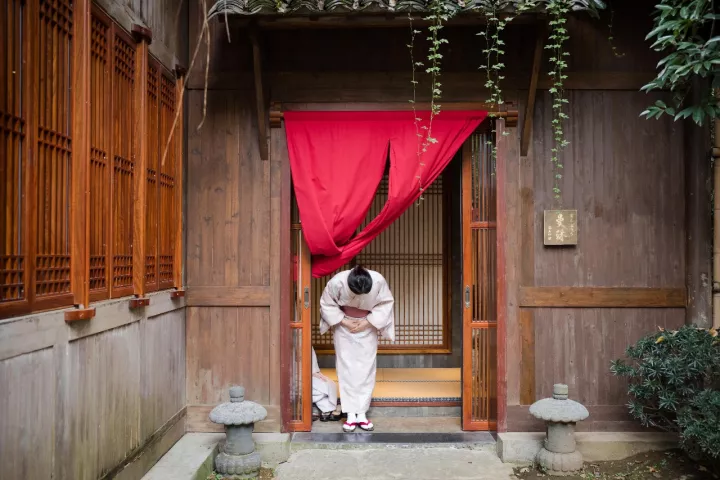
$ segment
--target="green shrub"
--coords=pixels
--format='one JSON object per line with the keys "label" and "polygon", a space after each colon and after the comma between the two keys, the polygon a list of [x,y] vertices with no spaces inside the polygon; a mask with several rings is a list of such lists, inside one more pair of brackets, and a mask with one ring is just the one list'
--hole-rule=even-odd
{"label": "green shrub", "polygon": [[629,382],[628,392],[630,397],[629,408],[631,415],[647,427],[652,427],[679,434],[682,448],[694,458],[720,459],[720,353],[720,338],[714,329],[707,330],[684,326],[677,330],[671,331],[662,329],[643,338],[626,350],[627,360],[614,360],[611,365],[611,371],[614,375],[627,378]]}

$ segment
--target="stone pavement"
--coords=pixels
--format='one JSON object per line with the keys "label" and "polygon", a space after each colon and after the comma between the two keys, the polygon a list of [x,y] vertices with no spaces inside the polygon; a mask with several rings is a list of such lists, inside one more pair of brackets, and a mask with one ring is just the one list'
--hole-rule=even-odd
{"label": "stone pavement", "polygon": [[276,471],[276,478],[283,480],[456,480],[507,480],[512,478],[512,465],[503,464],[495,454],[487,451],[458,448],[397,448],[387,447],[382,449],[344,450],[328,450],[314,449],[298,451],[291,456],[288,462],[280,465]]}

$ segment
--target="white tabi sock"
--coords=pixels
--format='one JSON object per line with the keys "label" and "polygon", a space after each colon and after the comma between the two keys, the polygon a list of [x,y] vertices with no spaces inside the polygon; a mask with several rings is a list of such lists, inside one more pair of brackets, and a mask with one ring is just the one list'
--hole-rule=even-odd
{"label": "white tabi sock", "polygon": [[346,423],[351,424],[357,423],[356,414],[352,413],[348,413]]}
{"label": "white tabi sock", "polygon": [[368,422],[368,420],[365,413],[359,413],[361,414],[357,414],[357,423],[363,423]]}

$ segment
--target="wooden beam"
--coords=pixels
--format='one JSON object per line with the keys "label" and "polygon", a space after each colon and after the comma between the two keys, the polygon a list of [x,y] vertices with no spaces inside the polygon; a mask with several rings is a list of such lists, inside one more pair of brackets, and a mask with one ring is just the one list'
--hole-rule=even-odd
{"label": "wooden beam", "polygon": [[[147,101],[149,50],[149,45],[151,41],[151,32],[146,28],[135,24],[132,29],[133,37],[137,43],[135,69],[135,107],[134,142],[135,164],[134,168],[133,227],[133,293],[139,297],[144,297],[146,293],[146,243],[147,179],[148,151],[148,138],[145,133],[148,127]],[[144,306],[140,304],[135,307]]]}
{"label": "wooden beam", "polygon": [[73,23],[73,38],[81,41],[72,41],[72,113],[72,136],[73,146],[71,160],[72,168],[70,210],[70,230],[71,288],[74,298],[74,304],[80,308],[72,311],[70,315],[66,315],[66,320],[87,319],[94,317],[94,310],[88,308],[90,302],[89,297],[90,256],[89,252],[90,238],[89,208],[90,194],[90,129],[90,60],[91,0],[76,0],[73,5],[74,12]]}
{"label": "wooden beam", "polygon": [[[407,97],[411,75],[405,72],[327,71],[320,75],[315,72],[283,71],[265,72],[263,73],[264,85],[271,90],[274,101],[308,102],[322,102],[329,98],[339,103],[371,101],[401,100]],[[593,90],[636,91],[655,77],[653,71],[636,72],[608,71],[599,72],[587,70],[566,72],[567,78],[564,85],[566,90]],[[482,86],[485,80],[485,73],[474,72],[449,72],[443,74],[443,84],[447,91],[471,92],[469,99],[483,100],[488,94]],[[211,88],[229,88],[249,91],[252,87],[253,79],[252,72],[211,72],[208,80]],[[508,72],[503,84],[505,91],[528,89],[528,72]],[[554,81],[541,69],[538,80],[537,90],[550,90]],[[190,88],[204,89],[204,76],[201,81],[188,79]],[[443,110],[446,106],[446,102],[442,102]]]}
{"label": "wooden beam", "polygon": [[525,112],[520,147],[520,156],[527,156],[531,137],[537,91],[538,87],[538,82],[542,61],[542,56],[547,30],[546,24],[541,24],[538,28],[530,80],[525,108]]}
{"label": "wooden beam", "polygon": [[616,287],[520,287],[519,307],[536,308],[675,308],[686,308],[686,288],[638,288]]}
{"label": "wooden beam", "polygon": [[254,85],[256,101],[256,109],[258,129],[258,141],[261,160],[269,160],[269,144],[268,131],[269,120],[267,116],[267,110],[265,106],[265,96],[263,87],[261,57],[261,52],[256,30],[250,28],[249,37],[252,45],[253,59],[253,69]]}
{"label": "wooden beam", "polygon": [[[361,13],[354,12],[307,14],[272,14],[256,15],[250,20],[247,15],[231,15],[228,22],[231,26],[241,28],[253,26],[263,30],[306,29],[371,28],[409,28],[409,21],[406,13],[391,13],[386,10],[372,7],[368,7]],[[443,25],[450,26],[467,26],[486,25],[488,21],[482,16],[459,13]],[[542,18],[545,14],[527,13],[513,20],[513,24],[531,24],[537,22],[538,18]],[[421,11],[414,16],[413,23],[414,28],[421,28],[429,26],[430,22],[423,19],[426,15]],[[219,16],[219,21],[224,21],[224,16]]]}
{"label": "wooden beam", "polygon": [[248,307],[270,307],[270,286],[249,286],[237,287],[215,286],[195,286],[187,288],[187,294],[186,305],[191,307],[206,306],[225,306]]}

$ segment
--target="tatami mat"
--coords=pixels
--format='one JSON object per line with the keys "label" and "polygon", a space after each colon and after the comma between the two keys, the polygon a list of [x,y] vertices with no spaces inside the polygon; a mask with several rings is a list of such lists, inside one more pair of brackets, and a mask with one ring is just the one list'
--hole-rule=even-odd
{"label": "tatami mat", "polygon": [[[455,400],[461,398],[461,369],[437,368],[423,368],[411,369],[405,368],[399,369],[387,368],[377,370],[376,385],[373,394],[373,401],[435,400]],[[332,369],[321,369],[323,374],[334,381],[338,382],[336,371]]]}

